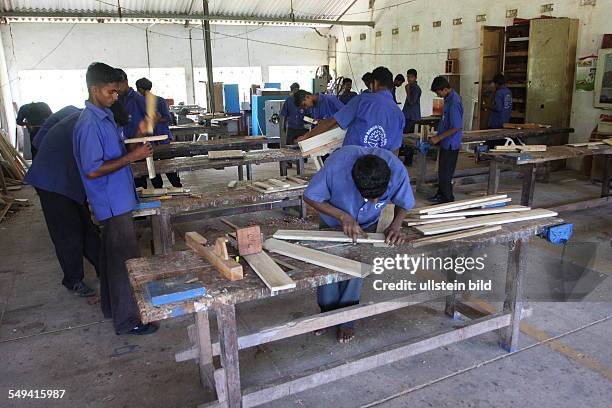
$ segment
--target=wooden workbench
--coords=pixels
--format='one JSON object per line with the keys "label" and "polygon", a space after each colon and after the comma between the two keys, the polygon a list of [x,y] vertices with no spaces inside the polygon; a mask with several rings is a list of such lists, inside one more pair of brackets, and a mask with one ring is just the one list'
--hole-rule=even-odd
{"label": "wooden workbench", "polygon": [[[296,149],[283,148],[279,149],[257,150],[247,152],[244,158],[220,160],[216,159],[211,160],[207,157],[182,157],[170,159],[155,160],[155,169],[158,174],[173,172],[190,171],[231,167],[238,167],[238,179],[243,181],[243,166],[246,166],[248,180],[252,180],[252,165],[257,164],[274,162],[278,162],[280,166],[280,175],[283,176],[287,175],[287,162],[297,162],[297,174],[302,174],[304,170],[304,161],[300,151]],[[145,162],[137,162],[132,164],[132,172],[135,177],[147,175],[148,171]]]}
{"label": "wooden workbench", "polygon": [[[495,140],[502,140],[506,138],[519,138],[524,140],[570,133],[574,132],[574,128],[540,128],[536,129],[494,129],[471,131],[464,131],[462,135],[462,143],[473,143],[490,141]],[[427,152],[419,151],[418,146],[422,136],[415,133],[404,135],[404,145],[417,148],[417,176],[416,187],[417,191],[423,191],[427,176],[427,164],[426,166]]]}
{"label": "wooden workbench", "polygon": [[266,137],[250,136],[244,137],[223,138],[211,140],[188,142],[174,142],[167,144],[161,144],[153,146],[154,150],[154,160],[169,159],[179,157],[190,157],[198,155],[206,155],[209,151],[230,150],[242,150],[246,151],[253,150],[261,150],[267,142]]}
{"label": "wooden workbench", "polygon": [[602,155],[605,157],[603,171],[601,197],[608,197],[612,162],[612,146],[606,145],[601,145],[594,149],[590,149],[586,147],[558,146],[548,146],[546,152],[528,152],[527,154],[531,158],[526,158],[527,156],[516,154],[484,153],[483,157],[491,159],[489,163],[489,171],[488,194],[495,194],[499,188],[500,166],[511,166],[519,168],[523,176],[522,185],[521,205],[528,206],[532,206],[534,194],[536,177],[536,169],[538,165],[543,165],[552,161],[591,156],[597,156]]}
{"label": "wooden workbench", "polygon": [[[174,241],[173,224],[244,213],[277,209],[296,208],[301,218],[306,218],[306,208],[303,199],[303,194],[306,187],[279,192],[269,193],[263,193],[249,187],[250,182],[238,182],[235,188],[221,187],[216,189],[200,186],[191,188],[191,192],[201,197],[189,196],[179,196],[166,200],[161,200],[161,206],[155,210],[154,214],[150,215],[153,241],[153,253],[158,254],[166,254],[171,252]],[[302,177],[306,181],[310,177]]]}
{"label": "wooden workbench", "polygon": [[227,127],[223,126],[201,125],[197,123],[193,123],[191,124],[178,125],[170,126],[169,128],[173,136],[175,141],[193,141],[194,136],[204,133],[208,134],[209,138],[228,137],[229,133]]}
{"label": "wooden workbench", "polygon": [[[365,245],[347,245],[324,249],[328,252],[371,264],[374,257],[392,257],[397,254],[450,256],[459,255],[475,248],[501,244],[508,248],[508,263],[505,288],[505,302],[501,311],[488,315],[461,301],[459,293],[449,291],[439,292],[419,292],[388,301],[366,303],[298,319],[242,336],[237,335],[236,304],[257,300],[263,301],[273,295],[248,265],[244,264],[244,280],[228,281],[191,251],[177,252],[162,256],[134,259],[127,262],[128,273],[143,322],[150,322],[195,313],[195,324],[187,328],[193,347],[176,355],[177,361],[198,360],[202,385],[211,384],[219,400],[206,406],[239,407],[255,406],[422,353],[491,331],[500,330],[502,347],[509,351],[517,350],[520,319],[526,315],[522,308],[522,281],[527,267],[526,246],[529,239],[540,233],[548,226],[562,222],[558,217],[505,225],[498,232],[413,249],[410,244],[391,248],[375,248]],[[458,312],[474,319],[465,324],[416,340],[408,340],[364,353],[351,358],[308,370],[297,375],[275,381],[272,385],[242,390],[239,363],[239,350],[311,332],[318,329],[372,316],[441,298],[446,298],[445,314],[455,318]],[[170,277],[199,277],[208,294],[197,299],[158,307],[152,306],[145,296],[144,283]],[[287,272],[296,283],[296,287],[285,292],[293,292],[349,279],[349,276],[272,253],[274,258],[294,266]],[[262,230],[267,236],[277,229],[317,229],[315,224],[289,217],[275,219],[267,218],[265,223],[252,221],[262,226]],[[210,221],[200,232],[210,240],[230,231],[223,223]],[[209,323],[209,311],[215,312],[219,335],[219,341],[212,340]],[[238,225],[246,226],[244,215],[231,220]],[[452,271],[445,277],[452,282],[458,276]],[[213,360],[213,356],[220,356],[220,365]]]}

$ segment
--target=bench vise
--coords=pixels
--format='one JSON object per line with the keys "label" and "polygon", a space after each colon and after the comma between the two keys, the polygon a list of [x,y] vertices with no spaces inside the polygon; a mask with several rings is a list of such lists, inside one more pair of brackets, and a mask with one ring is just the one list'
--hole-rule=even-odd
{"label": "bench vise", "polygon": [[567,243],[573,234],[573,224],[567,223],[546,227],[540,235],[540,237],[555,245],[559,245]]}

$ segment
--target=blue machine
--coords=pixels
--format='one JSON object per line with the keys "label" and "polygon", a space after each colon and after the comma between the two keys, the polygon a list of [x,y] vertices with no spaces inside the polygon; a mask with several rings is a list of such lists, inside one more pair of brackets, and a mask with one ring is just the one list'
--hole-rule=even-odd
{"label": "blue machine", "polygon": [[270,88],[273,89],[281,89],[281,83],[271,82],[268,82],[264,83],[264,89]]}
{"label": "blue machine", "polygon": [[549,242],[555,245],[559,245],[567,243],[573,234],[573,224],[567,223],[555,225],[554,226],[546,227],[544,231],[539,235],[545,239]]}
{"label": "blue machine", "polygon": [[265,102],[269,100],[285,100],[288,96],[276,95],[252,95],[252,135],[266,135],[265,107]]}
{"label": "blue machine", "polygon": [[240,112],[239,84],[223,84],[224,98],[224,102],[225,112],[238,113]]}

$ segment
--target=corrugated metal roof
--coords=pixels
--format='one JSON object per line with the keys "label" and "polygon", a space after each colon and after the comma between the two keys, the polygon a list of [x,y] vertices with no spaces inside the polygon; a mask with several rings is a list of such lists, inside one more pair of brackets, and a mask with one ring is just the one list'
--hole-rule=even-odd
{"label": "corrugated metal roof", "polygon": [[[324,1],[314,0],[265,0],[209,0],[209,10],[210,14],[241,17],[276,18],[285,18],[290,16],[292,2],[294,18],[323,19],[335,20],[352,4],[354,0],[330,0]],[[4,11],[11,12],[28,12],[39,11],[62,12],[94,12],[117,13],[117,0],[4,0],[0,2]],[[202,0],[118,0],[125,13],[162,14],[172,14],[183,15],[189,13],[202,13]]]}

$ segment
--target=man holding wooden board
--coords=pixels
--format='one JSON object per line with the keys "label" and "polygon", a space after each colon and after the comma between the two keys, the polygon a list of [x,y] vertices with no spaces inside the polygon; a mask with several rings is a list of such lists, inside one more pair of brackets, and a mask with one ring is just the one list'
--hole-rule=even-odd
{"label": "man holding wooden board", "polygon": [[[313,177],[304,193],[304,201],[318,211],[320,216],[320,224],[322,228],[340,229],[356,241],[360,237],[367,237],[366,231],[374,232],[383,209],[389,203],[395,204],[395,216],[389,227],[384,231],[387,244],[400,244],[405,240],[400,226],[408,211],[415,203],[407,171],[400,160],[392,153],[384,149],[353,146],[345,146],[332,154],[328,159],[325,166]],[[363,281],[360,277],[347,281],[335,283],[319,287],[317,292],[318,302],[322,312],[358,304]],[[353,321],[338,326],[338,340],[342,343],[352,340],[355,334]]]}

